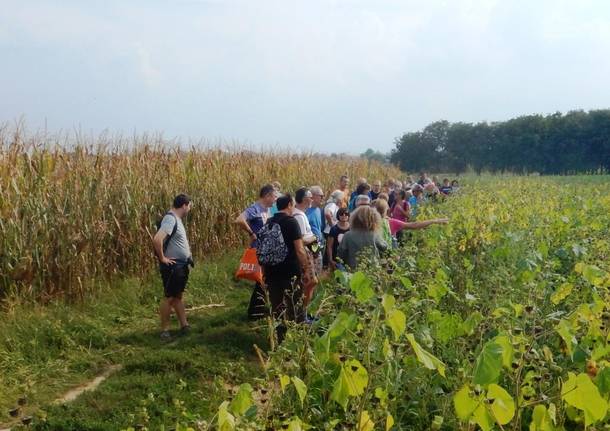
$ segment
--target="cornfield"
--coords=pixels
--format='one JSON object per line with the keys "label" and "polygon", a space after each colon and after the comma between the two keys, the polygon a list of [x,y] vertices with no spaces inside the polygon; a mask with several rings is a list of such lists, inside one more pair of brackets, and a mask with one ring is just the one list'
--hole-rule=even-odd
{"label": "cornfield", "polygon": [[302,185],[320,184],[327,193],[336,186],[340,175],[345,173],[352,178],[363,176],[370,179],[383,179],[401,174],[396,168],[353,157],[330,157],[311,154],[297,154],[276,150],[252,151],[235,147],[229,150],[220,146],[188,149],[154,136],[114,137],[84,137],[78,134],[56,136],[30,135],[18,127],[11,128],[4,126],[0,131],[0,297],[10,295],[28,296],[43,300],[61,296],[77,299],[95,287],[95,281],[112,279],[117,276],[146,274],[154,264],[150,236],[154,233],[155,223],[170,206],[174,195],[183,191],[193,198],[194,208],[188,216],[187,229],[195,258],[204,259],[212,253],[244,244],[244,236],[236,231],[230,221],[245,207],[256,199],[260,186],[271,181],[280,181],[284,190],[290,191]]}

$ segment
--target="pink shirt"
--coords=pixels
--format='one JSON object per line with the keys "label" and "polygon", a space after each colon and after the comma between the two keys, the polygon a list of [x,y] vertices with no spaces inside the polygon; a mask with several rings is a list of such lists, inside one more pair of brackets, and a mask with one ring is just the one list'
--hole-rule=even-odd
{"label": "pink shirt", "polygon": [[[407,216],[406,216],[400,211],[400,207],[396,204],[394,204],[390,213],[390,217],[401,221],[407,221]],[[402,205],[402,209],[404,210],[406,214],[410,214],[410,206],[408,202],[407,201],[403,201]]]}
{"label": "pink shirt", "polygon": [[404,221],[393,218],[389,218],[389,222],[391,234],[392,235],[394,236],[397,232],[405,228],[406,226],[406,222]]}

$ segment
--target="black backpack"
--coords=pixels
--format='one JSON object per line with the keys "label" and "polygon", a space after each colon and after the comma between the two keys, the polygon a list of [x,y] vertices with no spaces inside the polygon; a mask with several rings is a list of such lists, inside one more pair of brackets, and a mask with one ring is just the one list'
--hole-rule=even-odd
{"label": "black backpack", "polygon": [[261,228],[257,234],[258,244],[256,250],[256,254],[260,265],[273,266],[280,264],[288,257],[288,248],[284,240],[282,232],[279,223],[270,221]]}
{"label": "black backpack", "polygon": [[169,243],[172,238],[175,234],[177,230],[177,219],[175,215],[170,211],[166,212],[164,216],[157,220],[155,224],[158,232],[160,230],[162,222],[165,216],[170,215],[174,218],[176,223],[175,223],[173,228],[171,234],[164,239],[163,246],[163,252],[165,253],[169,245]]}

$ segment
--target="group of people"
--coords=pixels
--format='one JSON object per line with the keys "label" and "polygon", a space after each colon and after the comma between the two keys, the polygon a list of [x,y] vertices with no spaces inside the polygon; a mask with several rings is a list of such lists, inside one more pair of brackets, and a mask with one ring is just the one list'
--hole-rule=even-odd
{"label": "group of people", "polygon": [[[355,190],[351,190],[349,176],[341,175],[337,188],[326,197],[321,186],[301,187],[292,194],[281,191],[281,184],[277,182],[265,185],[260,190],[258,199],[235,218],[234,223],[247,233],[250,247],[255,249],[263,274],[264,283],[256,282],[248,309],[248,316],[253,320],[269,315],[269,309],[276,320],[278,341],[282,341],[287,331],[284,321],[311,322],[316,318],[306,313],[320,278],[327,270],[353,271],[360,265],[363,255],[375,259],[387,250],[398,247],[405,238],[404,230],[422,229],[434,224],[446,224],[449,219],[416,220],[419,206],[429,200],[438,200],[454,193],[460,188],[457,180],[430,178],[422,171],[417,182],[408,176],[404,182],[390,178],[383,186],[379,180],[369,184],[365,178],[358,179]],[[189,245],[182,219],[193,207],[188,195],[181,194],[175,197],[172,207],[164,216],[152,241],[159,261],[165,296],[160,307],[162,339],[170,339],[169,324],[171,309],[175,311],[181,326],[180,333],[188,333],[189,328],[182,296],[188,280],[189,268],[193,263]]]}
{"label": "group of people", "polygon": [[349,176],[340,176],[338,187],[326,197],[321,186],[301,187],[293,194],[281,192],[281,184],[276,182],[262,187],[257,201],[247,208],[235,219],[235,223],[245,231],[251,240],[250,246],[259,249],[256,254],[267,253],[267,249],[281,249],[276,237],[272,236],[270,226],[277,225],[287,250],[282,260],[271,264],[261,263],[265,284],[256,283],[248,309],[248,316],[253,320],[268,315],[267,298],[270,303],[271,312],[279,323],[277,329],[278,341],[282,340],[286,330],[283,321],[310,322],[316,318],[307,314],[307,307],[312,301],[319,278],[328,270],[355,271],[363,254],[375,259],[387,250],[397,247],[404,238],[403,231],[410,229],[422,229],[434,224],[445,224],[449,221],[445,218],[420,221],[415,221],[418,206],[430,199],[438,199],[456,192],[459,185],[446,179],[440,185],[422,172],[418,181],[413,181],[409,177],[404,183],[390,178],[382,187],[381,181],[374,181],[371,185],[363,178],[358,179],[355,190],[351,190]]}

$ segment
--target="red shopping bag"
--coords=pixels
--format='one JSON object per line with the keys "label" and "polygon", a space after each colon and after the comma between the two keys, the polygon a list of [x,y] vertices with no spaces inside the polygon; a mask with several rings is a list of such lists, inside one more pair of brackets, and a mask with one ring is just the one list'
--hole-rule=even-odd
{"label": "red shopping bag", "polygon": [[262,270],[258,262],[255,248],[249,248],[245,250],[239,263],[238,269],[235,275],[236,278],[250,280],[263,284]]}

